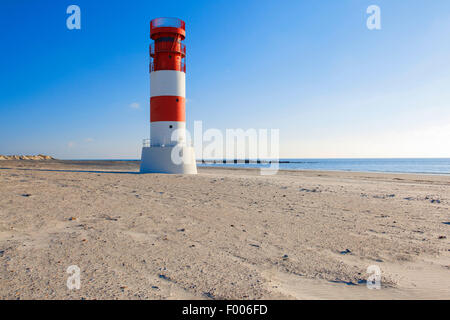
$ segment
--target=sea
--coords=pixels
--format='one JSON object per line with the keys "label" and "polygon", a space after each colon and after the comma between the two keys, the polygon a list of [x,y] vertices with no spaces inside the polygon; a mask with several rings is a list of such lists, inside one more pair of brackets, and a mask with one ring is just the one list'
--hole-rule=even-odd
{"label": "sea", "polygon": [[[279,170],[321,170],[340,171],[363,172],[405,173],[431,174],[444,175],[450,175],[450,158],[382,158],[374,158],[372,159],[367,158],[363,159],[279,159]],[[255,168],[268,167],[269,163],[222,163],[222,160],[215,163],[209,162],[212,161],[207,159],[208,163],[198,163],[198,167],[221,167],[244,168]]]}

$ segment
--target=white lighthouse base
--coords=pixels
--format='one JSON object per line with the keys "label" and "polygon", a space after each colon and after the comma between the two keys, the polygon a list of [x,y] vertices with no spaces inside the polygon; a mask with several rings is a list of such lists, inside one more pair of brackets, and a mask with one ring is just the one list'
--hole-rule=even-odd
{"label": "white lighthouse base", "polygon": [[181,174],[197,174],[197,169],[194,148],[192,147],[181,145],[175,146],[167,146],[161,147],[159,146],[143,147],[142,150],[140,173],[158,173]]}

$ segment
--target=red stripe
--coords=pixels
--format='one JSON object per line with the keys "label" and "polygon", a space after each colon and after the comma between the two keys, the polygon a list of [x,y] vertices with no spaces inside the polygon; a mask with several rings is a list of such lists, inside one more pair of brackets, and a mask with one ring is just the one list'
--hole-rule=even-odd
{"label": "red stripe", "polygon": [[151,108],[150,113],[150,122],[165,121],[185,121],[185,98],[177,96],[157,96],[155,97],[151,97],[150,104]]}

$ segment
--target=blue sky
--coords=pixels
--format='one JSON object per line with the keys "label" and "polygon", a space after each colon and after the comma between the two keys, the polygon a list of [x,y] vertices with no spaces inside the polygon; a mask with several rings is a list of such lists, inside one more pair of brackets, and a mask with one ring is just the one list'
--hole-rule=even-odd
{"label": "blue sky", "polygon": [[[220,1],[104,1],[90,0],[52,1],[1,0],[0,8],[0,154],[50,154],[59,158],[140,158],[141,140],[149,136],[149,76],[148,69],[149,21],[156,17],[179,17],[187,22],[187,126],[192,129],[194,120],[202,120],[204,129],[213,128],[275,128],[280,129],[280,157],[450,157],[450,0],[396,0]],[[71,3],[81,7],[81,30],[68,30],[66,9]],[[367,7],[373,3],[381,8],[381,30],[367,30]]]}

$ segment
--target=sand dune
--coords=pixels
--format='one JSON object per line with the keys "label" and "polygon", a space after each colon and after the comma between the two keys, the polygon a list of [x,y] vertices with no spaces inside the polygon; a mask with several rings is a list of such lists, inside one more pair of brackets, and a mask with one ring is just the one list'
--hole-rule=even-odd
{"label": "sand dune", "polygon": [[38,154],[40,155],[0,155],[0,160],[54,160],[54,158],[50,156],[46,155]]}
{"label": "sand dune", "polygon": [[[258,170],[238,169],[200,168],[197,176],[137,174],[139,162],[16,161],[5,160],[0,165],[0,298],[5,299],[329,299],[450,299],[450,177],[417,175],[301,171],[280,171],[276,176],[260,176]],[[378,265],[382,272],[382,289],[370,290],[366,287],[367,269],[369,265]],[[77,265],[81,270],[81,290],[68,290],[66,269],[69,265]]]}

